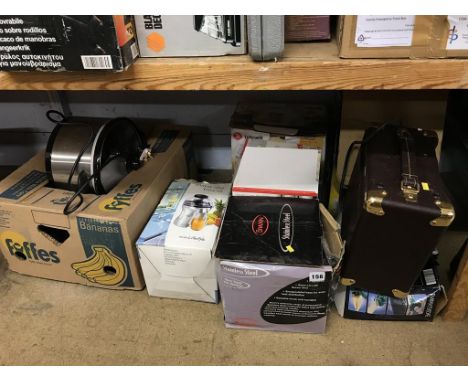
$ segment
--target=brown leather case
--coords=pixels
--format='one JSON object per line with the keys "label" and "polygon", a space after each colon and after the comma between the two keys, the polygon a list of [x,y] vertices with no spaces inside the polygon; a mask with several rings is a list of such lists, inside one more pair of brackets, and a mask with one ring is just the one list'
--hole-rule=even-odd
{"label": "brown leather case", "polygon": [[443,231],[450,225],[454,217],[454,210],[440,176],[435,151],[438,141],[437,135],[432,131],[417,129],[411,129],[388,125],[377,129],[372,127],[366,131],[356,164],[353,171],[344,203],[342,225],[342,235],[346,242],[346,250],[341,271],[341,283],[375,291],[386,295],[402,298],[406,296],[434,250]]}

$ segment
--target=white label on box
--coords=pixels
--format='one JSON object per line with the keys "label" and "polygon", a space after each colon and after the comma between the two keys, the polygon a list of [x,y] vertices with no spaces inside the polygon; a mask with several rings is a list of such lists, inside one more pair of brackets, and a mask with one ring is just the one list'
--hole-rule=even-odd
{"label": "white label on box", "polygon": [[309,281],[312,282],[321,282],[325,281],[325,272],[310,272],[309,275]]}
{"label": "white label on box", "polygon": [[390,15],[386,16],[379,16],[361,15],[357,17],[355,41],[356,47],[386,47],[411,46],[414,28],[415,16],[405,15],[394,16]]}
{"label": "white label on box", "polygon": [[113,69],[113,67],[111,55],[82,55],[81,58],[84,70],[85,69]]}
{"label": "white label on box", "polygon": [[446,50],[461,50],[468,49],[468,16],[464,15],[451,16],[447,16],[449,24],[449,33],[447,41]]}

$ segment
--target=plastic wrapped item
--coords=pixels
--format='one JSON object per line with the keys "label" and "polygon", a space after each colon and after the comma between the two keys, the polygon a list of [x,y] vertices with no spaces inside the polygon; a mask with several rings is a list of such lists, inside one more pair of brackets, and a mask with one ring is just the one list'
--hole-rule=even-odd
{"label": "plastic wrapped item", "polygon": [[362,289],[344,286],[339,284],[334,293],[335,305],[339,314],[345,318],[371,320],[390,320],[413,321],[432,321],[437,309],[436,306],[437,299],[442,289],[437,272],[437,263],[433,258],[426,266],[407,297],[402,299],[387,296]]}

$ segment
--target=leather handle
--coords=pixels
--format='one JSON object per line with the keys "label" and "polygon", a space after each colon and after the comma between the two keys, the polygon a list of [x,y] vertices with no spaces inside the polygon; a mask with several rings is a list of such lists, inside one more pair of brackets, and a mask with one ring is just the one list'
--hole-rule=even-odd
{"label": "leather handle", "polygon": [[397,133],[400,142],[401,158],[401,189],[405,198],[407,201],[416,202],[420,189],[419,180],[417,175],[416,167],[415,169],[416,164],[414,148],[414,140],[412,135],[406,128],[398,128]]}

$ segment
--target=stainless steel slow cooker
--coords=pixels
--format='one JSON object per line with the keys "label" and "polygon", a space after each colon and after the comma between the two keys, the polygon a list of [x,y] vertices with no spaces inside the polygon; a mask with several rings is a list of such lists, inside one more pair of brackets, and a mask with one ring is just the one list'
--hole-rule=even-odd
{"label": "stainless steel slow cooker", "polygon": [[96,121],[65,119],[59,121],[52,119],[57,124],[50,136],[46,150],[45,163],[51,186],[59,188],[87,193],[103,194],[109,191],[124,177],[131,171],[137,168],[141,163],[142,155],[147,145],[144,137],[135,124],[129,118],[115,118],[104,123]]}

